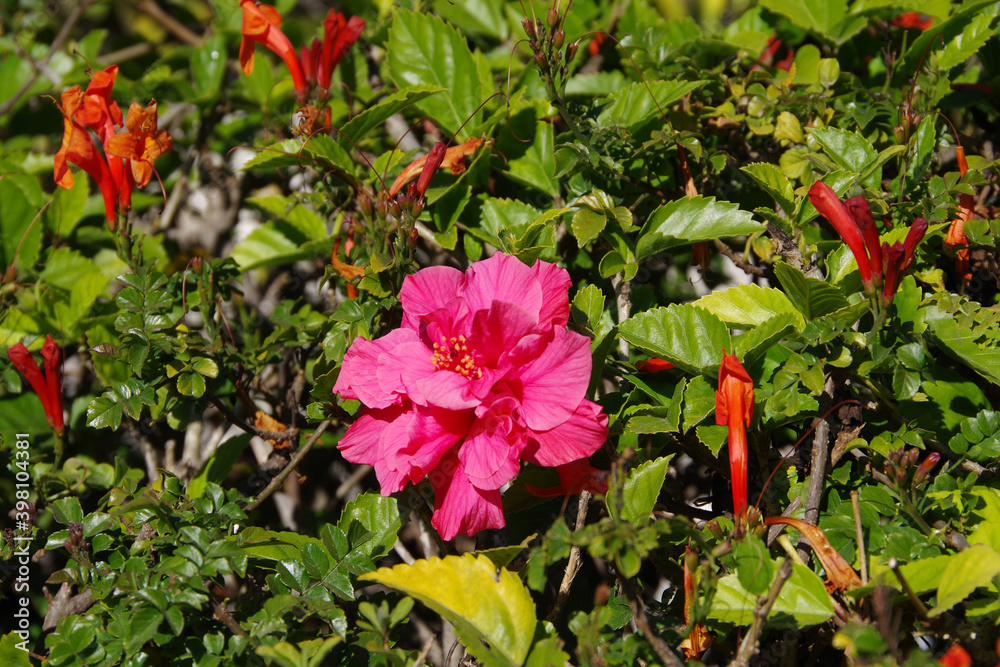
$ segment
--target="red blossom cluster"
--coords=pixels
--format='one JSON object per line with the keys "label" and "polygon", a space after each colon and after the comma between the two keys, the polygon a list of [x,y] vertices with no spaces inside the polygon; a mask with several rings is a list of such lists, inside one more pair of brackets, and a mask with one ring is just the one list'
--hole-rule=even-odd
{"label": "red blossom cluster", "polygon": [[[168,132],[158,130],[157,103],[153,99],[145,109],[133,102],[125,119],[119,107],[110,96],[119,68],[113,65],[95,74],[85,91],[76,85],[62,93],[60,109],[64,119],[64,132],[62,146],[55,156],[54,178],[57,185],[66,189],[73,187],[74,180],[66,162],[72,163],[84,169],[97,184],[103,196],[109,228],[114,229],[118,213],[126,214],[130,208],[133,188],[147,186],[153,174],[153,160],[172,148],[172,140]],[[104,155],[98,151],[89,130],[93,130],[100,142]],[[127,131],[119,134],[116,130],[124,126]]]}
{"label": "red blossom cluster", "polygon": [[887,307],[892,301],[899,284],[899,278],[912,263],[916,247],[926,233],[928,222],[922,218],[916,218],[911,226],[903,243],[897,242],[891,246],[885,242],[880,243],[877,226],[867,201],[861,196],[852,197],[843,203],[830,187],[818,180],[809,190],[809,198],[819,213],[829,221],[848,246],[855,257],[866,293],[873,296],[878,288],[882,287],[882,304]]}
{"label": "red blossom cluster", "polygon": [[357,16],[349,18],[331,9],[323,23],[323,40],[315,38],[310,46],[302,46],[298,54],[288,38],[281,30],[281,17],[273,6],[258,3],[253,0],[240,0],[240,7],[243,12],[242,35],[239,57],[243,72],[248,75],[253,72],[255,44],[262,44],[282,59],[291,74],[298,104],[305,104],[312,86],[318,86],[323,97],[330,87],[333,71],[362,34],[366,24],[363,18]]}

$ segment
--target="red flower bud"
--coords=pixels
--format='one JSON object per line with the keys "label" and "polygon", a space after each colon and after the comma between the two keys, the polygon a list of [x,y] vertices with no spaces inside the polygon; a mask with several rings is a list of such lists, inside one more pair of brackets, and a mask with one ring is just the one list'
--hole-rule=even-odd
{"label": "red flower bud", "polygon": [[924,236],[928,227],[928,223],[925,219],[918,217],[911,226],[903,243],[904,251],[904,256],[900,270],[901,272],[906,270],[912,263],[916,247]]}
{"label": "red flower bud", "polygon": [[888,306],[892,301],[898,285],[900,270],[905,252],[903,244],[898,242],[891,246],[887,243],[882,243],[882,253],[884,274],[883,297],[883,305]]}
{"label": "red flower bud", "polygon": [[809,191],[809,198],[819,213],[831,223],[855,256],[863,282],[867,290],[872,283],[872,273],[870,261],[866,251],[865,241],[861,229],[844,204],[837,196],[831,188],[821,181],[816,181]]}
{"label": "red flower bud", "polygon": [[420,175],[416,183],[416,189],[420,198],[424,197],[434,174],[441,165],[445,157],[447,146],[442,142],[437,142],[428,155]]}

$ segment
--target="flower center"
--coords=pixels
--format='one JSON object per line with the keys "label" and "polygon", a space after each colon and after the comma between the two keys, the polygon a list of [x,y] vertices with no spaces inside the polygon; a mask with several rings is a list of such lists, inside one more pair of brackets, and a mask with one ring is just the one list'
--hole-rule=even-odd
{"label": "flower center", "polygon": [[480,379],[483,374],[482,369],[478,367],[467,345],[467,339],[463,334],[449,339],[442,336],[439,343],[433,343],[433,354],[431,360],[436,370],[450,370],[470,379]]}

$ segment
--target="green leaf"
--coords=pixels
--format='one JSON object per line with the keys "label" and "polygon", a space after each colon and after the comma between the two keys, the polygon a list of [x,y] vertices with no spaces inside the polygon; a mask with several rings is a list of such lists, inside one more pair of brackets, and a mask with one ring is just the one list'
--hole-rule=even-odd
{"label": "green leaf", "polygon": [[800,27],[826,36],[830,36],[835,26],[846,17],[846,0],[761,0],[760,5],[765,8],[788,18],[791,22]]}
{"label": "green leaf", "polygon": [[761,229],[761,224],[753,220],[751,213],[741,210],[737,204],[726,202],[717,202],[714,197],[683,198],[659,207],[650,215],[642,229],[636,245],[636,258],[641,259],[670,248],[695,242],[751,234]]}
{"label": "green leaf", "polygon": [[906,171],[907,191],[919,184],[931,163],[937,143],[936,138],[935,123],[938,118],[936,114],[928,114],[921,120],[913,137]]}
{"label": "green leaf", "polygon": [[771,196],[782,209],[787,217],[795,211],[795,199],[791,183],[776,165],[765,163],[755,163],[741,167],[741,171],[747,173],[767,194]]}
{"label": "green leaf", "polygon": [[[898,88],[908,86],[910,79],[927,57],[951,43],[954,38],[963,33],[976,17],[987,15],[996,16],[1000,8],[1000,4],[992,0],[980,0],[966,3],[950,17],[938,24],[932,29],[924,31],[916,38],[896,64],[893,73],[891,85]],[[949,58],[953,60],[959,57],[964,46],[973,42],[964,40],[957,45]]]}
{"label": "green leaf", "polygon": [[211,37],[207,38],[199,48],[195,49],[191,59],[190,69],[191,79],[201,99],[209,100],[217,98],[221,92],[227,61],[227,51],[224,35],[217,33]]}
{"label": "green leaf", "polygon": [[806,277],[799,269],[790,266],[783,262],[774,263],[775,272],[790,299],[803,315],[807,322],[849,306],[847,299],[836,287],[818,279]]}
{"label": "green leaf", "polygon": [[963,63],[969,58],[977,53],[996,32],[992,26],[1000,10],[1000,3],[996,3],[975,14],[961,32],[951,39],[938,56],[938,66],[943,73]]}
{"label": "green leaf", "polygon": [[303,146],[301,142],[296,139],[288,139],[279,143],[259,149],[258,153],[243,164],[237,171],[262,170],[267,170],[300,165],[308,165],[310,161],[305,157],[302,150]]}
{"label": "green leaf", "polygon": [[733,545],[733,552],[736,564],[736,572],[740,585],[754,595],[761,595],[767,591],[775,575],[776,567],[765,544],[757,537],[751,533]]}
{"label": "green leaf", "polygon": [[[401,507],[394,497],[384,497],[376,493],[365,493],[350,501],[343,510],[338,526],[350,539],[351,547],[372,558],[378,558],[391,550],[397,539],[397,534],[409,515],[409,508]],[[363,542],[356,539],[357,531],[355,525],[360,526],[366,534]]]}
{"label": "green leaf", "polygon": [[164,618],[163,614],[154,608],[144,607],[136,611],[130,612],[129,621],[129,631],[126,641],[126,655],[134,655],[153,637]]}
{"label": "green leaf", "polygon": [[780,313],[762,323],[748,332],[735,339],[736,347],[736,352],[746,366],[754,364],[758,359],[766,354],[769,349],[783,338],[795,331],[802,331],[802,319],[800,313]]}
{"label": "green leaf", "polygon": [[115,393],[109,390],[105,392],[100,396],[93,399],[88,406],[87,413],[87,426],[98,429],[106,427],[117,430],[121,423],[122,415],[122,408]]}
{"label": "green leaf", "polygon": [[774,288],[767,288],[754,284],[746,284],[711,293],[693,303],[717,316],[723,322],[733,328],[744,328],[757,326],[779,314],[792,314],[797,318],[801,326],[805,325],[796,308],[784,293]]}
{"label": "green leaf", "polygon": [[556,165],[554,155],[554,133],[552,124],[539,116],[543,114],[532,104],[512,111],[509,121],[511,132],[525,139],[534,136],[530,143],[512,142],[509,149],[511,151],[505,174],[514,180],[529,187],[536,188],[555,198],[559,193],[559,181],[554,176]]}
{"label": "green leaf", "polygon": [[699,423],[716,409],[716,389],[702,376],[697,376],[689,381],[684,393],[683,415],[684,421],[683,428],[686,432]]}
{"label": "green leaf", "polygon": [[198,398],[202,396],[206,389],[206,384],[203,376],[197,373],[191,372],[182,372],[177,377],[177,389],[182,395]]}
{"label": "green leaf", "polygon": [[683,370],[695,374],[713,374],[721,362],[723,349],[733,350],[728,328],[719,318],[704,309],[688,304],[681,305],[675,304],[665,308],[661,307],[641,313],[622,323],[619,328],[620,335],[632,344],[672,363]]}
{"label": "green leaf", "polygon": [[206,377],[214,378],[218,377],[219,370],[218,366],[214,360],[204,357],[199,357],[192,360],[191,364],[192,370]]}
{"label": "green leaf", "polygon": [[[872,162],[876,160],[877,154],[869,141],[857,133],[832,127],[810,129],[810,133],[819,143],[825,152],[837,165],[853,174],[860,174]],[[866,182],[876,188],[880,182],[881,176],[880,172],[875,172]]]}
{"label": "green leaf", "polygon": [[468,553],[461,556],[450,556],[417,561],[412,565],[403,564],[359,576],[359,581],[371,581],[396,589],[421,601],[451,623],[468,651],[488,667],[504,667],[523,664],[530,648],[536,625],[535,606],[530,594],[516,575],[502,568],[498,568],[485,556],[474,556]]}
{"label": "green leaf", "polygon": [[664,483],[669,463],[673,456],[673,454],[645,462],[630,472],[623,489],[623,504],[620,519],[627,522],[635,523],[648,520]]}
{"label": "green leaf", "polygon": [[57,523],[64,525],[68,525],[73,522],[80,523],[84,522],[84,514],[79,499],[73,496],[60,499],[52,503],[53,517]]}
{"label": "green leaf", "polygon": [[382,126],[389,118],[423,99],[441,92],[446,89],[439,86],[422,84],[406,87],[396,92],[355,116],[342,126],[336,136],[342,147],[348,150],[352,148],[348,139],[357,144],[372,130]]}
{"label": "green leaf", "polygon": [[[572,307],[574,315],[574,321],[588,328],[593,332],[600,331],[600,322],[604,312],[605,297],[601,289],[594,285],[587,285],[577,292],[572,301]],[[580,318],[575,317],[577,312],[581,314]]]}
{"label": "green leaf", "polygon": [[[792,574],[783,587],[768,616],[768,626],[790,626],[805,627],[820,624],[831,618],[834,612],[831,599],[819,577],[806,567],[795,563]],[[720,578],[708,617],[712,619],[744,626],[751,624],[758,597],[744,588],[735,573]]]}
{"label": "green leaf", "polygon": [[22,638],[13,631],[12,631],[0,638],[0,659],[6,667],[31,667],[31,662],[28,655],[28,651],[18,648],[18,644],[27,645]]}
{"label": "green leaf", "polygon": [[622,124],[633,127],[663,110],[667,112],[667,107],[703,85],[704,81],[658,81],[652,80],[647,83],[639,82],[633,84],[600,101],[611,103],[598,115],[598,121],[601,125]]}
{"label": "green leaf", "polygon": [[1000,384],[1000,352],[997,339],[985,336],[970,327],[962,327],[957,320],[950,316],[930,321],[931,333],[936,342],[952,357],[966,364],[986,379],[995,384]]}
{"label": "green leaf", "polygon": [[929,615],[934,616],[940,615],[968,597],[979,587],[989,585],[994,577],[1000,573],[1000,554],[991,548],[977,544],[955,555],[944,572],[937,590],[937,601],[935,607],[930,610]]}
{"label": "green leaf", "polygon": [[188,484],[187,495],[192,498],[197,498],[204,495],[206,487],[209,483],[221,483],[232,471],[233,466],[245,450],[251,438],[250,434],[241,434],[224,442],[214,451],[198,473]]}
{"label": "green leaf", "polygon": [[579,246],[582,248],[593,240],[597,238],[604,229],[607,223],[607,216],[603,213],[594,211],[588,208],[581,208],[572,216],[571,228],[573,235],[577,240]]}
{"label": "green leaf", "polygon": [[393,18],[386,47],[389,74],[399,86],[415,86],[427,83],[444,89],[444,94],[426,97],[416,101],[417,107],[433,118],[447,133],[458,133],[459,127],[469,120],[457,138],[464,140],[470,136],[471,128],[478,126],[481,113],[476,111],[483,98],[477,65],[464,36],[457,30],[432,14],[417,13],[397,8],[393,13]]}
{"label": "green leaf", "polygon": [[333,237],[328,237],[326,231],[326,223],[318,214],[302,205],[297,205],[281,220],[269,222],[255,230],[233,248],[231,255],[242,271],[307,259],[313,259],[318,256],[328,256],[333,243]]}

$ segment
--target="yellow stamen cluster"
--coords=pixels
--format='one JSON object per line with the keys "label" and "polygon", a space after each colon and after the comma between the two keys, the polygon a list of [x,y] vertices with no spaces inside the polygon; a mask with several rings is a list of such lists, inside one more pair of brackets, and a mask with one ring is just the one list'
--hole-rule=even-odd
{"label": "yellow stamen cluster", "polygon": [[436,370],[450,370],[470,379],[480,379],[483,374],[482,369],[477,367],[474,359],[468,348],[467,339],[463,334],[449,339],[442,336],[440,342],[432,344],[434,352],[431,359]]}

